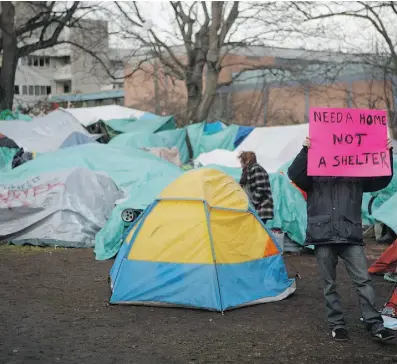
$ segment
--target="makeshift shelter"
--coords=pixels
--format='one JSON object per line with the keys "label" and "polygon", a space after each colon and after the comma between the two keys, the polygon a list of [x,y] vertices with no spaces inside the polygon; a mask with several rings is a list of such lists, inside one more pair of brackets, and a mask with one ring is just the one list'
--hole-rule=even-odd
{"label": "makeshift shelter", "polygon": [[121,106],[115,105],[106,105],[102,106],[89,107],[77,108],[73,108],[61,109],[70,114],[82,124],[85,128],[89,126],[96,123],[101,120],[105,121],[115,119],[137,119],[144,115],[145,112]]}
{"label": "makeshift shelter", "polygon": [[243,189],[230,177],[215,169],[204,168],[187,172],[164,189],[160,195],[131,226],[110,273],[112,293],[109,303],[116,304],[135,304],[180,306],[220,311],[284,299],[295,291],[295,280],[289,278],[277,243],[267,231],[250,205]]}
{"label": "makeshift shelter", "polygon": [[109,143],[109,145],[115,146],[139,148],[170,148],[177,147],[180,157],[182,163],[186,163],[189,159],[189,153],[186,141],[186,129],[176,129],[174,130],[169,130],[153,133],[146,132],[126,133],[121,134],[113,138]]}
{"label": "makeshift shelter", "polygon": [[164,131],[169,130],[174,130],[176,126],[175,120],[173,116],[159,116],[154,114],[148,113],[144,113],[140,118],[122,119],[117,119],[105,120],[104,123],[109,127],[119,133],[128,133],[141,132],[152,133]]}
{"label": "makeshift shelter", "polygon": [[[218,142],[215,148],[200,149],[194,156],[196,164],[205,166],[211,164],[215,164],[230,167],[240,167],[240,163],[237,157],[241,151],[252,151],[256,153],[258,161],[268,172],[276,172],[283,165],[291,161],[298,154],[302,147],[302,143],[308,134],[309,130],[308,124],[302,124],[300,125],[264,127],[256,128],[250,132],[246,138],[241,143],[234,151],[234,144],[232,148],[226,148]],[[189,137],[191,137],[191,132],[189,129]],[[236,140],[235,136],[232,143]]]}
{"label": "makeshift shelter", "polygon": [[0,133],[14,140],[14,142],[27,151],[34,151],[40,153],[52,152],[58,149],[69,135],[76,132],[92,137],[80,124],[75,118],[68,113],[62,110],[57,110],[42,117],[35,118],[30,121],[12,120],[4,121],[0,121]]}
{"label": "makeshift shelter", "polygon": [[151,113],[139,110],[116,105],[106,105],[102,106],[81,108],[69,108],[64,110],[74,116],[83,126],[88,127],[101,121],[118,133],[135,132],[139,131],[152,132],[175,129],[175,121],[173,116],[161,116]]}
{"label": "makeshift shelter", "polygon": [[67,247],[93,247],[95,240],[95,235],[105,224],[114,207],[116,200],[122,196],[116,185],[109,176],[101,172],[94,172],[84,168],[72,168],[34,175],[9,182],[3,179],[0,188],[0,240],[20,245],[27,243],[35,245],[55,245]]}
{"label": "makeshift shelter", "polygon": [[201,122],[203,123],[192,124],[187,127],[187,131],[192,149],[193,155],[193,159],[204,153],[208,153],[216,149],[221,149],[231,151],[235,149],[234,143],[240,126],[235,125],[231,125],[222,129],[216,128],[222,123],[216,123],[214,127],[210,127],[211,123]]}

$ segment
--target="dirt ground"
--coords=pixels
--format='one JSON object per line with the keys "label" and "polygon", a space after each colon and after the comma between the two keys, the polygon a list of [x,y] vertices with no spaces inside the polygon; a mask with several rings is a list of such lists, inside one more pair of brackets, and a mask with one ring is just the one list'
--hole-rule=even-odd
{"label": "dirt ground", "polygon": [[[351,339],[348,343],[340,344],[332,342],[325,326],[322,293],[314,257],[306,254],[285,257],[289,273],[293,276],[297,271],[302,276],[296,294],[285,301],[252,307],[221,314],[195,310],[123,306],[107,306],[109,292],[107,277],[112,261],[95,262],[92,249],[49,249],[0,246],[0,364],[33,363],[125,364],[234,363],[277,363],[312,364],[345,363],[376,364],[397,363],[397,346],[383,346],[373,342],[361,324],[357,297],[341,264],[339,279],[339,288],[348,317]],[[384,303],[393,286],[381,277],[374,277],[374,283],[378,297],[379,307]],[[368,254],[370,260],[376,258],[385,247],[369,245]]]}

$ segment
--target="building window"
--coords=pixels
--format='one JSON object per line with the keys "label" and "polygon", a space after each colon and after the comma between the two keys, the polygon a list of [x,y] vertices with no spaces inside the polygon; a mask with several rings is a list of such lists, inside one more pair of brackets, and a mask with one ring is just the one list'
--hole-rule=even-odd
{"label": "building window", "polygon": [[44,86],[40,86],[40,94],[42,95],[46,95],[46,87]]}
{"label": "building window", "polygon": [[40,96],[40,86],[34,86],[34,90],[35,88],[34,92],[36,96]]}
{"label": "building window", "polygon": [[70,88],[69,84],[64,84],[64,88],[63,86],[64,90],[64,93],[69,93],[70,92]]}
{"label": "building window", "polygon": [[33,86],[29,86],[29,95],[34,95],[34,87]]}
{"label": "building window", "polygon": [[32,66],[33,64],[33,56],[28,56],[28,66]]}
{"label": "building window", "polygon": [[14,94],[19,95],[20,93],[19,85],[14,85]]}
{"label": "building window", "polygon": [[48,67],[50,66],[50,57],[44,57],[45,66]]}
{"label": "building window", "polygon": [[40,67],[44,67],[44,57],[39,57],[39,63]]}
{"label": "building window", "polygon": [[37,56],[33,56],[33,66],[38,67],[39,63],[38,57]]}
{"label": "building window", "polygon": [[47,86],[46,88],[46,92],[48,96],[49,95],[51,94],[51,86]]}
{"label": "building window", "polygon": [[67,65],[71,63],[70,56],[62,56],[64,57],[60,57],[61,66]]}
{"label": "building window", "polygon": [[27,87],[28,86],[24,85],[22,87],[22,93],[23,95],[27,95]]}

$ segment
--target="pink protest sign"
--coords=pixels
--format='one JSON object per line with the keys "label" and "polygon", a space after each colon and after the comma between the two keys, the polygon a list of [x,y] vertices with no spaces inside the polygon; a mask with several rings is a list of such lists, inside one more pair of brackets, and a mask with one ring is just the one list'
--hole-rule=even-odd
{"label": "pink protest sign", "polygon": [[387,111],[380,110],[323,108],[310,108],[309,131],[311,142],[308,157],[308,175],[315,176],[332,176],[357,177],[386,176],[391,174],[390,155],[387,149]]}

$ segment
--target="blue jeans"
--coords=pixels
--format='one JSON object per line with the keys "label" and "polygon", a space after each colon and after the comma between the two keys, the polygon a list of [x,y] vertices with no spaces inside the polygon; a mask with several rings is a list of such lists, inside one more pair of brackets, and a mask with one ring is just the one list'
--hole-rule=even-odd
{"label": "blue jeans", "polygon": [[376,333],[383,329],[383,320],[380,314],[375,307],[375,295],[371,280],[368,271],[367,262],[363,246],[350,244],[331,244],[327,245],[315,246],[315,252],[321,276],[323,280],[327,319],[331,329],[344,328],[346,327],[343,310],[340,301],[340,297],[336,289],[336,269],[339,257],[343,260],[347,271],[351,278],[359,296],[359,301],[361,309],[361,313],[368,330],[374,333]]}

